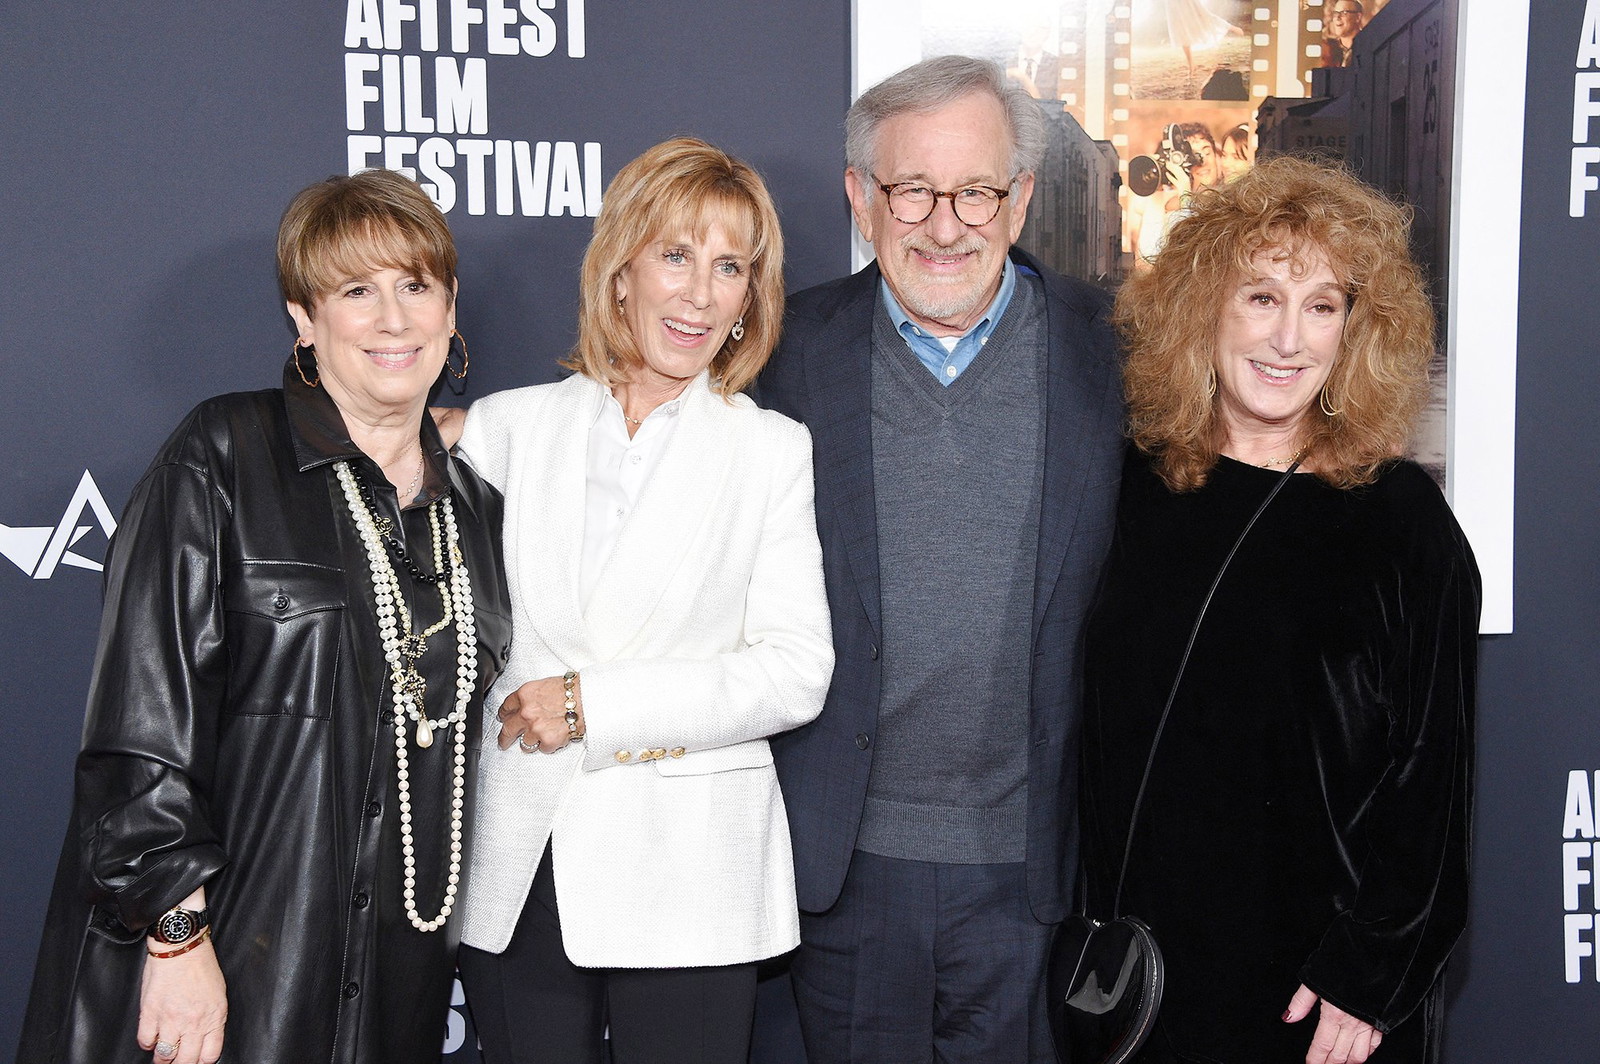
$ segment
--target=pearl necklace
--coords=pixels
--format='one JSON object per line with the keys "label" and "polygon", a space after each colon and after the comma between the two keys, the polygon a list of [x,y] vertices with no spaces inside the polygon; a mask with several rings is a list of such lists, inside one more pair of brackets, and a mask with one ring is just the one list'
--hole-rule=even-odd
{"label": "pearl necklace", "polygon": [[[362,498],[356,478],[347,461],[334,465],[352,517],[363,542],[372,578],[380,637],[389,669],[394,711],[396,762],[404,875],[403,898],[408,919],[417,930],[430,933],[444,925],[453,908],[460,880],[468,708],[478,678],[475,619],[470,581],[459,544],[459,532],[449,495],[429,506],[435,570],[441,567],[445,550],[451,558],[449,587],[439,586],[444,617],[424,632],[413,635],[411,616],[373,516]],[[431,747],[435,730],[456,727],[449,841],[449,869],[444,897],[437,918],[424,920],[416,906],[416,872],[407,745],[408,721],[415,721],[418,748]],[[433,721],[427,718],[424,705],[425,682],[415,666],[425,648],[427,637],[443,629],[453,618],[457,635],[457,670],[454,711]],[[440,526],[439,512],[443,514],[443,536]]]}

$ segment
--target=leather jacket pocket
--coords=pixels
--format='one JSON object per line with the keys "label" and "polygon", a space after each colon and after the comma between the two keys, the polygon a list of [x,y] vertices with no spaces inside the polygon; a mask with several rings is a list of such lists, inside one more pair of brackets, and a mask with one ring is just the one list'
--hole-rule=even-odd
{"label": "leather jacket pocket", "polygon": [[503,672],[512,652],[513,632],[511,618],[506,612],[483,606],[481,602],[476,604],[475,613],[479,659],[479,695],[485,695],[495,679]]}
{"label": "leather jacket pocket", "polygon": [[346,595],[345,575],[341,569],[297,561],[247,560],[230,567],[223,577],[223,597],[230,668],[225,711],[241,715],[283,715],[329,718],[341,643]]}

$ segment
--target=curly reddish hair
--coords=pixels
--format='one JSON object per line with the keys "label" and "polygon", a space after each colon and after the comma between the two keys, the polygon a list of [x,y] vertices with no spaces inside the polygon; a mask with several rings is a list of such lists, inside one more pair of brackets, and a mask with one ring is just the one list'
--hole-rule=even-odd
{"label": "curly reddish hair", "polygon": [[1201,488],[1215,463],[1226,435],[1215,394],[1216,324],[1227,296],[1255,273],[1252,262],[1261,253],[1302,264],[1320,252],[1347,293],[1348,308],[1338,356],[1324,388],[1331,416],[1316,404],[1308,412],[1301,439],[1307,467],[1333,486],[1346,488],[1372,482],[1382,464],[1403,453],[1428,395],[1428,364],[1434,352],[1435,315],[1420,272],[1408,252],[1410,212],[1342,169],[1292,156],[1273,156],[1230,184],[1196,193],[1189,214],[1173,225],[1150,271],[1127,281],[1117,295],[1114,315],[1125,346],[1124,380],[1133,442],[1156,460],[1157,471],[1174,492]]}

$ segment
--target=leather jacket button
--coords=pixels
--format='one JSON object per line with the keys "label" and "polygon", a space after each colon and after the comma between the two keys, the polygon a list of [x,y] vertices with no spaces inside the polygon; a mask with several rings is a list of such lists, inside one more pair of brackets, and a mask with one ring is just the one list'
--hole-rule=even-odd
{"label": "leather jacket button", "polygon": [[368,905],[370,900],[368,895],[364,892],[357,892],[353,898],[353,903],[356,909],[360,910],[365,909]]}
{"label": "leather jacket button", "polygon": [[280,589],[275,595],[272,600],[272,604],[274,608],[281,611],[288,608],[290,601],[286,593]]}
{"label": "leather jacket button", "polygon": [[870,744],[870,737],[865,733],[859,733],[856,737],[855,742],[859,749],[866,750]]}
{"label": "leather jacket button", "polygon": [[366,808],[366,814],[370,817],[376,817],[380,815],[382,808],[380,801],[373,800],[368,802]]}
{"label": "leather jacket button", "polygon": [[359,995],[360,989],[358,983],[351,981],[346,984],[343,991],[344,997],[348,999],[352,999]]}

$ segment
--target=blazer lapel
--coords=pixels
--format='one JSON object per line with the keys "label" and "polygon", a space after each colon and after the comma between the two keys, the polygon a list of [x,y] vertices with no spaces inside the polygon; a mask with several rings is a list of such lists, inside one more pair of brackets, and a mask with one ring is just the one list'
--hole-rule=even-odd
{"label": "blazer lapel", "polygon": [[1038,630],[1065,562],[1091,471],[1085,468],[1081,456],[1089,453],[1086,445],[1095,421],[1106,407],[1102,395],[1108,383],[1096,369],[1101,361],[1087,356],[1096,343],[1082,316],[1072,310],[1046,280],[1047,333],[1045,450],[1034,606],[1034,632]]}
{"label": "blazer lapel", "polygon": [[874,263],[855,275],[859,284],[824,328],[807,343],[806,378],[812,397],[807,424],[813,435],[820,485],[833,485],[832,502],[850,568],[870,625],[881,636],[881,613],[871,420],[872,412],[871,336],[878,299],[878,270]]}
{"label": "blazer lapel", "polygon": [[691,557],[699,527],[716,514],[732,464],[733,441],[727,437],[725,418],[729,410],[721,397],[711,392],[704,372],[685,389],[679,423],[631,514],[626,518],[613,551],[605,561],[584,614],[585,629],[598,660],[608,660],[622,650],[645,625],[680,565],[715,565],[715,559]]}
{"label": "blazer lapel", "polygon": [[598,384],[580,374],[558,384],[550,402],[540,413],[549,429],[532,426],[526,458],[530,472],[517,501],[520,527],[518,565],[529,589],[522,606],[551,652],[561,661],[583,663],[589,655],[578,588],[584,531],[589,431],[604,393]]}

